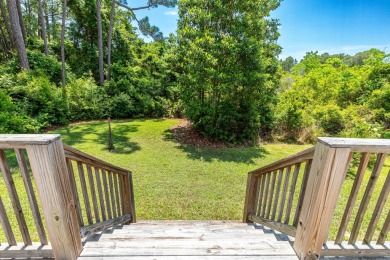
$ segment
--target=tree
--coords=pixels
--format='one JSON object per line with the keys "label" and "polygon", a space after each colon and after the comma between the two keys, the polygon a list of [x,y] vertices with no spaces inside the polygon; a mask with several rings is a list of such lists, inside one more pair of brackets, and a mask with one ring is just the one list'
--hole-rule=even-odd
{"label": "tree", "polygon": [[292,57],[291,56],[287,57],[283,62],[282,60],[282,66],[284,71],[289,72],[291,72],[292,68],[297,64],[297,61]]}
{"label": "tree", "polygon": [[112,34],[114,23],[115,9],[115,5],[122,7],[130,11],[134,18],[137,22],[141,31],[144,35],[152,37],[155,40],[163,40],[163,35],[156,26],[151,26],[149,22],[148,17],[138,20],[134,12],[135,11],[144,9],[155,8],[159,6],[157,5],[162,5],[166,7],[173,7],[177,5],[177,0],[149,0],[147,5],[138,7],[130,7],[120,1],[112,0],[109,29],[108,42],[107,70],[107,79],[110,80],[111,60],[111,54]]}
{"label": "tree", "polygon": [[260,133],[269,132],[272,122],[271,105],[275,99],[275,90],[278,79],[278,62],[277,57],[281,49],[276,43],[279,36],[277,29],[278,25],[277,20],[268,18],[271,11],[279,7],[280,1],[251,0],[247,1],[236,1],[222,0],[218,1],[196,0],[181,0],[179,7],[179,13],[180,17],[178,25],[179,45],[179,56],[183,72],[179,77],[186,116],[193,122],[195,127],[208,136],[231,142],[256,142]]}
{"label": "tree", "polygon": [[12,0],[7,0],[10,21],[12,29],[13,38],[15,42],[15,46],[18,53],[18,56],[21,68],[25,69],[29,69],[29,65],[28,60],[27,53],[21,27],[20,22],[23,18],[19,18],[17,5],[16,1]]}
{"label": "tree", "polygon": [[38,0],[39,10],[39,14],[41,29],[41,36],[44,42],[45,54],[47,56],[49,55],[49,51],[47,39],[46,30],[46,22],[44,16],[43,8],[42,4],[42,0]]}
{"label": "tree", "polygon": [[62,69],[62,86],[65,87],[66,85],[66,74],[65,55],[65,39],[66,21],[66,16],[67,0],[63,0],[62,20],[61,35],[61,51]]}
{"label": "tree", "polygon": [[103,47],[103,39],[101,13],[101,0],[97,0],[96,2],[97,8],[97,18],[98,38],[98,45],[99,65],[100,86],[104,86],[104,72]]}

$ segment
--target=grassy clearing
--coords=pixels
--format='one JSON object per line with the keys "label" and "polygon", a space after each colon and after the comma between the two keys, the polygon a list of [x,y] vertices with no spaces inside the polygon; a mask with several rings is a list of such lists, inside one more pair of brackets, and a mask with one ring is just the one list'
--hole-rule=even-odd
{"label": "grassy clearing", "polygon": [[[124,120],[112,122],[115,151],[111,152],[107,151],[107,127],[106,122],[92,122],[74,125],[53,131],[62,135],[64,143],[118,166],[128,169],[133,172],[136,208],[138,219],[197,219],[202,220],[241,219],[244,201],[247,176],[247,172],[298,152],[311,146],[309,145],[269,144],[254,148],[226,148],[222,149],[202,148],[179,144],[172,138],[169,129],[180,121],[168,118],[167,120]],[[353,169],[348,175],[342,189],[342,194],[337,207],[329,239],[334,239],[353,183],[354,177]],[[38,241],[29,207],[28,201],[23,191],[23,182],[19,172],[13,167],[13,176],[27,220],[35,241]],[[389,159],[384,167],[363,222],[363,226],[359,238],[361,240],[367,227],[390,166]],[[13,216],[12,209],[2,177],[0,183],[0,193],[13,226],[17,226],[16,220]],[[366,173],[358,201],[362,198],[370,173],[370,168]],[[390,208],[390,202],[386,202],[380,221],[380,226]],[[11,166],[15,164],[12,154],[8,154],[10,159]],[[4,234],[0,233],[0,241],[5,241]],[[20,233],[16,232],[17,241],[21,241]],[[352,215],[352,221],[357,213],[357,206]],[[377,229],[374,238],[380,233]]]}
{"label": "grassy clearing", "polygon": [[106,148],[107,144],[107,126],[105,122],[93,122],[70,126],[54,132],[61,134],[64,142],[76,148],[121,167],[131,170],[133,173],[137,215],[139,219],[242,219],[242,211],[244,202],[247,172],[261,166],[295,153],[309,146],[278,144],[271,144],[256,148],[230,148],[222,149],[200,148],[185,145],[181,145],[173,140],[169,130],[173,126],[177,124],[179,120],[138,120],[116,121],[112,123],[115,151],[110,153]]}

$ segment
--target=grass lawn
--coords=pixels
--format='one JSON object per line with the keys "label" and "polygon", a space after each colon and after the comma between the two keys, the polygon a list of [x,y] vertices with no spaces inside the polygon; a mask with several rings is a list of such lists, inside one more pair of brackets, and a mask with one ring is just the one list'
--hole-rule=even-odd
{"label": "grass lawn", "polygon": [[[95,156],[115,165],[128,169],[133,172],[137,218],[145,220],[150,219],[162,220],[167,219],[208,220],[238,220],[242,218],[247,177],[247,172],[281,159],[310,147],[310,145],[268,144],[253,148],[201,148],[180,144],[173,139],[169,129],[180,122],[175,119],[163,119],[159,120],[120,120],[112,122],[113,135],[115,150],[111,152],[107,150],[107,122],[91,122],[73,125],[53,131],[62,135],[63,142],[89,154]],[[348,175],[342,189],[342,193],[336,211],[329,239],[334,239],[339,224],[354,180],[353,169]],[[359,238],[361,240],[371,218],[374,207],[386,177],[390,164],[388,159],[377,185],[365,216]],[[3,180],[0,177],[0,194],[6,207],[8,215],[13,226],[18,226],[12,213],[12,209]],[[34,224],[26,195],[22,188],[18,190],[24,212],[30,229],[34,232]],[[13,176],[16,187],[23,187],[23,182],[16,168],[13,168]],[[366,173],[358,199],[358,203],[363,196],[365,184],[369,181],[370,168]],[[387,201],[378,226],[382,226],[387,213],[390,209],[390,202]],[[4,234],[0,231],[0,241],[5,241]],[[17,241],[21,241],[20,233],[16,232]],[[10,165],[16,165],[10,154]],[[353,220],[358,208],[356,206],[351,219]],[[376,230],[374,238],[378,235],[380,230]],[[33,234],[34,241],[38,241],[37,236]],[[347,229],[351,230],[352,222]]]}
{"label": "grass lawn", "polygon": [[62,135],[63,142],[85,152],[114,164],[132,171],[135,193],[136,210],[138,219],[233,219],[241,219],[244,204],[247,172],[302,150],[310,146],[279,144],[271,144],[256,148],[229,148],[223,149],[201,148],[178,144],[172,137],[168,130],[180,121],[175,119],[168,119],[164,120],[135,120],[113,121],[112,128],[115,151],[111,152],[107,151],[107,122],[93,122],[75,125],[54,131]]}

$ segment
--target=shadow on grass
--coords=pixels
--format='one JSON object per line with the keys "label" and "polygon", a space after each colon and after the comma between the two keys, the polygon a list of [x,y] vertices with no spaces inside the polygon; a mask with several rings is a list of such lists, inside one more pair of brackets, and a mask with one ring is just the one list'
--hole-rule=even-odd
{"label": "shadow on grass", "polygon": [[197,160],[201,160],[207,162],[212,162],[216,160],[226,162],[232,162],[250,164],[255,164],[255,159],[262,158],[268,153],[265,149],[261,147],[245,148],[208,148],[198,147],[187,145],[181,145],[176,147],[186,153],[189,159]]}
{"label": "shadow on grass", "polygon": [[[199,160],[207,162],[219,161],[226,162],[232,162],[250,164],[255,164],[255,159],[262,158],[269,153],[265,148],[261,147],[234,148],[215,148],[199,147],[180,143],[180,145],[176,147],[186,153],[188,158],[194,160]],[[179,143],[173,136],[172,131],[169,130],[164,132],[164,140]]]}
{"label": "shadow on grass", "polygon": [[[86,124],[81,127],[66,127],[55,132],[61,134],[64,143],[68,145],[73,146],[77,144],[86,143],[94,143],[104,145],[104,148],[100,150],[108,150],[108,127],[107,122],[94,122]],[[141,148],[137,142],[132,142],[128,136],[128,134],[133,132],[137,132],[140,125],[134,125],[122,124],[126,121],[121,121],[117,122],[111,122],[112,132],[112,136],[115,149],[110,152],[118,154],[128,154],[132,153],[141,149]],[[87,138],[87,135],[93,135],[93,138]],[[102,132],[101,129],[105,129]]]}

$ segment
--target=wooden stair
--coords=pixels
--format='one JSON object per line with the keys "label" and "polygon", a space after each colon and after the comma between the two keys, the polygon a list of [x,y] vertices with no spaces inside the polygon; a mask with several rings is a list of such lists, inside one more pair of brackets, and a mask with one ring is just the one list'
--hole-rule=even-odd
{"label": "wooden stair", "polygon": [[298,259],[288,240],[287,236],[279,234],[255,224],[247,224],[236,221],[178,221],[141,221],[135,224],[120,226],[107,230],[100,234],[96,234],[89,237],[84,241],[84,249],[79,258],[80,260],[115,259],[148,260],[155,259],[187,259],[191,260],[198,259],[219,259],[223,260],[232,259],[262,259],[277,260]]}

